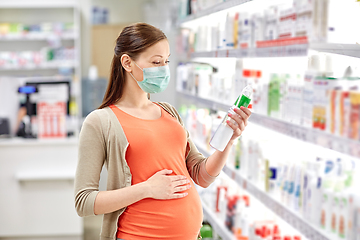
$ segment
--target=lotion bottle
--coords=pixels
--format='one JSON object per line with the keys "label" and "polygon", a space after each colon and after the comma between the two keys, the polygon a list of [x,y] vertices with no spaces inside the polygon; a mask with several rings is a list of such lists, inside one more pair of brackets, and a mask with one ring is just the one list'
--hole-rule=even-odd
{"label": "lotion bottle", "polygon": [[214,148],[222,152],[225,148],[230,140],[230,139],[233,134],[233,130],[229,125],[228,127],[227,121],[234,121],[228,116],[229,112],[231,114],[236,114],[234,111],[235,108],[240,108],[241,106],[248,107],[249,103],[250,103],[253,91],[252,87],[249,85],[243,89],[242,93],[237,99],[233,106],[228,110],[228,113],[224,118],[210,141],[210,145]]}

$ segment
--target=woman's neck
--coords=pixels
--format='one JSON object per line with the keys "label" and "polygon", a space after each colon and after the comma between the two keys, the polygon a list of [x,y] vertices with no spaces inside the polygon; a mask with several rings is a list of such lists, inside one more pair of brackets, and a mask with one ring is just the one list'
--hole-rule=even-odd
{"label": "woman's neck", "polygon": [[136,82],[136,80],[132,79],[130,75],[126,72],[125,79],[125,83],[122,96],[120,100],[119,101],[115,103],[115,105],[133,108],[142,108],[147,106],[151,102],[148,98],[147,93],[142,90]]}

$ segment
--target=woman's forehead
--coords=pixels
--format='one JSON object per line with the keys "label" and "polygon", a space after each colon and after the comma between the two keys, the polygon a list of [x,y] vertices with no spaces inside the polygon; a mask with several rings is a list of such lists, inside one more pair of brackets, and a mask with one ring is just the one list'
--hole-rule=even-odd
{"label": "woman's forehead", "polygon": [[155,57],[168,58],[170,54],[169,44],[167,40],[165,39],[164,39],[146,49],[141,55],[143,57],[150,58]]}

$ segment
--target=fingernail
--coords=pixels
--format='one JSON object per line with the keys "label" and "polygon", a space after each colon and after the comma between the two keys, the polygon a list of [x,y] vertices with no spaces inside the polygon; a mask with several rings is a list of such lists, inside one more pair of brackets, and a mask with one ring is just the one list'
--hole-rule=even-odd
{"label": "fingernail", "polygon": [[233,115],[230,113],[228,113],[228,116],[231,117]]}
{"label": "fingernail", "polygon": [[243,109],[246,107],[242,106],[239,108]]}

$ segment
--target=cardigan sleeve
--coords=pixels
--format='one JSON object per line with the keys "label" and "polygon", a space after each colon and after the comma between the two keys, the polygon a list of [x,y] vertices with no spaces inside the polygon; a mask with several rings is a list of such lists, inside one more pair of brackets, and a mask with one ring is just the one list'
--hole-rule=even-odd
{"label": "cardigan sleeve", "polygon": [[215,180],[217,176],[211,176],[207,171],[205,166],[207,159],[203,154],[199,152],[192,140],[191,141],[190,135],[185,126],[179,114],[175,108],[169,104],[161,102],[160,105],[165,107],[167,111],[177,119],[186,132],[187,140],[186,166],[190,175],[194,182],[200,186],[205,188],[209,186]]}
{"label": "cardigan sleeve", "polygon": [[100,175],[106,156],[104,135],[102,129],[100,119],[95,110],[87,116],[83,124],[79,137],[79,147],[78,160],[74,184],[75,194],[75,207],[78,215],[82,217],[95,215],[94,208],[95,199],[99,191],[99,185]]}

